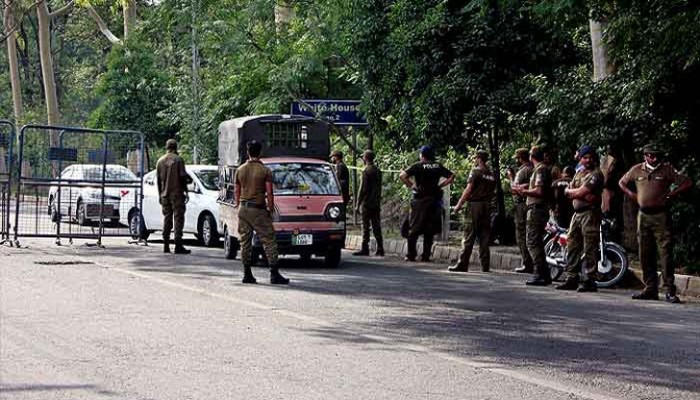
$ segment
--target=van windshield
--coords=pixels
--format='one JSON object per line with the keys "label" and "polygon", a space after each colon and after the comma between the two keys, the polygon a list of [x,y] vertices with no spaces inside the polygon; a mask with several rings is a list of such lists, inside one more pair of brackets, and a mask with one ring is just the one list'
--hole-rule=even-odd
{"label": "van windshield", "polygon": [[332,168],[326,164],[284,163],[278,164],[266,164],[271,169],[273,176],[273,190],[275,195],[339,195],[339,189]]}

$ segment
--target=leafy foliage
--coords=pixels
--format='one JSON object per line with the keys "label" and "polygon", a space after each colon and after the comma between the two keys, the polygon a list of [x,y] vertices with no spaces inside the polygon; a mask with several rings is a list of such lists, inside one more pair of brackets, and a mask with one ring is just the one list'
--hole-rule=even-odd
{"label": "leafy foliage", "polygon": [[[695,141],[700,124],[700,29],[700,4],[689,0],[526,0],[285,0],[165,0],[154,3],[139,2],[138,32],[122,47],[115,47],[97,33],[94,22],[78,11],[52,21],[59,100],[66,124],[142,130],[160,147],[167,136],[178,135],[187,158],[196,146],[201,163],[217,161],[217,126],[222,120],[250,114],[288,112],[290,101],[301,98],[361,98],[380,167],[397,170],[411,163],[419,145],[429,141],[441,150],[441,159],[457,172],[469,169],[468,153],[477,147],[490,149],[496,164],[510,164],[514,149],[540,142],[558,148],[560,165],[573,163],[571,156],[582,143],[619,147],[628,166],[640,160],[639,148],[650,141],[667,150],[670,161],[695,181],[697,187],[673,208],[674,224],[680,234],[677,249],[679,259],[688,270],[700,270],[700,211],[694,205],[699,203],[700,159]],[[26,123],[45,119],[36,38],[36,17],[30,14],[23,21],[17,34]],[[589,16],[605,23],[604,40],[615,67],[613,75],[598,83],[592,82]],[[121,26],[117,2],[93,3],[110,27]],[[395,178],[385,190],[399,205],[408,194]],[[13,114],[8,78],[0,103],[6,117]],[[453,199],[462,190],[464,175],[453,186]],[[281,8],[290,18],[279,20]],[[64,3],[50,2],[52,11]],[[371,144],[363,136],[361,145]]]}

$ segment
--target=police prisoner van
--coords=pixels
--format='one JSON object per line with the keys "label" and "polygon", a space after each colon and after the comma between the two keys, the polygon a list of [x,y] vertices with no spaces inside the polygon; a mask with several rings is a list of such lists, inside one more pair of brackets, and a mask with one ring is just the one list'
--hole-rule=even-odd
{"label": "police prisoner van", "polygon": [[[219,127],[219,177],[220,192],[218,201],[220,214],[219,231],[223,232],[225,257],[229,259],[235,258],[240,247],[238,228],[238,211],[234,206],[235,202],[234,181],[236,169],[247,160],[246,144],[254,139],[263,145],[261,160],[272,172],[275,209],[272,216],[279,253],[300,255],[301,259],[307,260],[314,256],[324,257],[326,266],[335,268],[339,263],[346,236],[345,211],[339,185],[331,165],[326,160],[330,151],[329,127],[327,123],[303,116],[293,115],[261,115],[237,118],[223,122]],[[253,235],[253,263],[257,261],[264,253],[258,237]]]}

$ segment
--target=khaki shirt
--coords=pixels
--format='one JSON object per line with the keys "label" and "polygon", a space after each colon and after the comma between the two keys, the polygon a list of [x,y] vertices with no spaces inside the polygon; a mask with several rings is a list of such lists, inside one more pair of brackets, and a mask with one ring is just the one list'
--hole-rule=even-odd
{"label": "khaki shirt", "polygon": [[536,167],[534,168],[529,182],[529,190],[535,189],[537,187],[542,187],[543,197],[528,196],[526,204],[528,205],[537,204],[548,204],[552,202],[553,194],[552,183],[552,179],[549,167],[543,163],[541,163]]}
{"label": "khaki shirt", "polygon": [[160,197],[167,197],[171,195],[184,195],[187,190],[187,185],[191,180],[185,169],[185,164],[181,157],[176,152],[168,152],[158,160],[156,167],[157,181]]}
{"label": "khaki shirt", "polygon": [[579,210],[594,207],[600,207],[602,191],[603,189],[604,178],[602,172],[597,168],[593,170],[582,170],[576,173],[570,184],[570,189],[575,189],[586,186],[595,197],[596,198],[589,201],[579,198],[573,199],[573,204],[574,210]]}
{"label": "khaki shirt", "polygon": [[652,170],[645,163],[641,163],[634,166],[623,176],[622,181],[626,184],[631,182],[635,183],[638,202],[639,206],[645,208],[651,208],[664,207],[666,204],[666,197],[670,191],[672,185],[679,185],[684,182],[688,178],[677,171],[668,163],[661,163],[657,168]]}
{"label": "khaki shirt", "polygon": [[272,174],[271,170],[259,161],[251,161],[249,160],[237,169],[235,177],[235,184],[240,186],[240,200],[245,201],[252,202],[256,205],[261,206],[265,206],[266,202],[266,182],[272,182]]}
{"label": "khaki shirt", "polygon": [[372,209],[377,209],[381,207],[382,175],[381,171],[373,164],[368,164],[363,171],[362,182],[357,201],[359,205]]}
{"label": "khaki shirt", "polygon": [[491,202],[493,199],[496,187],[496,179],[495,175],[491,169],[487,167],[483,169],[479,167],[475,167],[470,173],[467,181],[473,185],[470,201],[481,202]]}
{"label": "khaki shirt", "polygon": [[[518,186],[529,183],[533,170],[533,165],[528,163],[521,166],[516,173],[513,181],[513,185]],[[526,196],[513,195],[514,202],[521,203],[526,201]]]}

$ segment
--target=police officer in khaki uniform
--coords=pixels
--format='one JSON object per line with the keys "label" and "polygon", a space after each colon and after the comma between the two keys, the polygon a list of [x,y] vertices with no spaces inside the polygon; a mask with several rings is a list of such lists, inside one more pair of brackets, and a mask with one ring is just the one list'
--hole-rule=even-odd
{"label": "police officer in khaki uniform", "polygon": [[244,269],[243,283],[253,284],[258,283],[251,272],[253,230],[256,233],[263,246],[270,268],[270,283],[275,284],[286,284],[290,281],[279,273],[277,264],[278,254],[274,228],[271,215],[274,211],[274,197],[272,183],[272,172],[259,159],[262,149],[262,144],[256,141],[252,141],[247,143],[248,160],[237,169],[235,176],[235,196],[239,222],[238,231],[240,235],[241,251],[241,257]]}
{"label": "police officer in khaki uniform", "polygon": [[528,210],[526,220],[527,227],[526,236],[528,250],[533,261],[535,272],[533,278],[527,281],[526,285],[539,286],[545,286],[551,284],[551,275],[545,258],[544,245],[545,228],[549,217],[549,205],[552,200],[552,179],[550,169],[544,162],[544,152],[539,146],[533,146],[530,151],[530,158],[534,166],[533,172],[527,189],[513,188],[516,194],[527,197],[526,204]]}
{"label": "police officer in khaki uniform", "polygon": [[[413,193],[414,197],[411,203],[410,224],[407,241],[407,254],[405,260],[411,262],[416,261],[417,251],[417,239],[422,234],[424,239],[421,261],[428,262],[432,251],[433,237],[441,228],[441,209],[442,187],[446,186],[454,181],[455,175],[441,164],[435,161],[434,149],[427,145],[420,148],[420,161],[400,173],[399,178]],[[441,177],[445,180],[440,182]]]}
{"label": "police officer in khaki uniform", "polygon": [[170,233],[174,225],[175,254],[189,254],[190,250],[186,249],[182,243],[186,206],[188,199],[187,185],[193,181],[186,171],[184,162],[177,152],[177,143],[173,138],[166,141],[166,154],[159,159],[156,166],[157,182],[159,196],[163,217],[163,229],[164,253],[170,253]]}
{"label": "police officer in khaki uniform", "polygon": [[471,171],[467,180],[467,185],[454,210],[455,214],[459,213],[464,203],[468,203],[464,219],[464,236],[462,240],[462,252],[459,257],[458,263],[446,269],[452,272],[467,272],[475,240],[479,238],[479,258],[482,272],[489,272],[491,268],[491,253],[489,247],[489,242],[491,238],[491,206],[496,188],[496,176],[486,163],[489,158],[489,154],[483,150],[479,150],[474,157],[475,167]]}
{"label": "police officer in khaki uniform", "polygon": [[557,290],[577,290],[581,292],[597,292],[596,280],[599,255],[599,241],[601,218],[601,202],[604,178],[597,166],[595,149],[590,146],[582,146],[579,150],[579,161],[584,169],[575,174],[570,186],[564,190],[565,195],[572,199],[574,214],[571,220],[567,236],[567,279],[564,283],[556,287]]}
{"label": "police officer in khaki uniform", "polygon": [[[643,291],[634,295],[632,299],[647,300],[658,300],[657,247],[661,264],[664,287],[666,291],[666,300],[672,303],[680,303],[674,281],[674,266],[672,260],[672,243],[671,220],[669,207],[672,200],[692,186],[691,180],[677,171],[668,162],[661,162],[661,153],[654,145],[646,145],[643,150],[645,161],[632,167],[622,178],[619,182],[619,186],[625,194],[639,205],[638,222],[637,229],[639,245],[639,256],[645,287]],[[629,184],[636,186],[634,190],[630,190]]]}
{"label": "police officer in khaki uniform", "polygon": [[515,158],[519,165],[518,169],[511,185],[511,191],[513,195],[514,209],[514,219],[516,230],[516,239],[523,262],[521,266],[515,269],[515,272],[522,273],[533,273],[533,262],[531,257],[527,248],[526,235],[526,218],[527,214],[526,197],[516,193],[517,188],[526,189],[529,185],[529,181],[532,175],[533,167],[529,155],[529,150],[525,148],[518,148],[515,153]]}
{"label": "police officer in khaki uniform", "polygon": [[362,212],[362,245],[360,250],[352,254],[356,256],[368,256],[370,253],[369,245],[370,237],[370,226],[372,230],[377,244],[376,256],[385,256],[381,226],[381,203],[382,181],[382,172],[374,165],[375,153],[371,150],[365,150],[362,157],[365,164],[365,168],[362,175],[362,181],[357,200],[356,210]]}
{"label": "police officer in khaki uniform", "polygon": [[345,206],[347,206],[350,200],[350,196],[349,187],[350,179],[349,170],[347,166],[343,161],[344,153],[338,150],[334,150],[331,154],[331,162],[335,164],[335,168],[336,176],[338,180],[340,185],[341,193]]}

